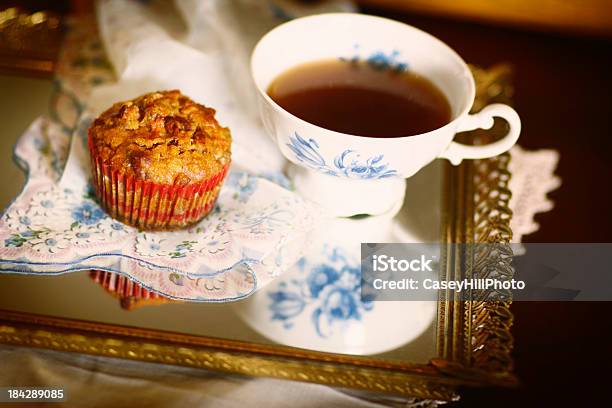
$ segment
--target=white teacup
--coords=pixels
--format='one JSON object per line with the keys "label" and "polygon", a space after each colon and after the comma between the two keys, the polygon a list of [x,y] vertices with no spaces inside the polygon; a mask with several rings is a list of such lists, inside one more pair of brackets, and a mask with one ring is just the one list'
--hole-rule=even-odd
{"label": "white teacup", "polygon": [[[349,216],[357,214],[380,214],[387,211],[403,198],[405,178],[410,177],[435,158],[446,158],[455,166],[465,159],[489,158],[509,150],[517,141],[520,131],[520,119],[512,108],[503,104],[491,104],[475,114],[469,113],[475,98],[475,81],[466,64],[452,49],[436,38],[411,26],[392,20],[360,14],[339,13],[317,15],[296,19],[277,27],[265,35],[255,47],[251,62],[252,75],[260,95],[261,116],[267,130],[274,139],[285,157],[298,166],[293,168],[293,176],[298,192],[326,206],[337,216]],[[410,70],[429,79],[444,93],[451,106],[451,121],[441,128],[419,135],[391,138],[373,138],[340,133],[311,124],[289,113],[271,99],[266,91],[273,80],[288,69],[307,62],[333,59],[352,60],[365,60],[381,69]],[[509,123],[509,131],[502,139],[486,145],[471,146],[452,141],[456,133],[481,128],[488,129],[492,127],[494,117],[504,118]]]}

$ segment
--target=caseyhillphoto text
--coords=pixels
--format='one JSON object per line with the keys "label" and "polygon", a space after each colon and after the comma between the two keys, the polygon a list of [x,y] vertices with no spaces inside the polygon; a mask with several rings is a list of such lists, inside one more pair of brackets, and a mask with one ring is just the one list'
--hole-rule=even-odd
{"label": "caseyhillphoto text", "polygon": [[444,280],[438,280],[427,278],[421,281],[413,278],[407,278],[396,280],[389,280],[377,278],[372,281],[373,288],[377,290],[443,290],[448,289],[460,292],[467,290],[482,290],[486,289],[503,290],[523,290],[526,286],[525,282],[521,280],[501,280],[489,278],[485,279]]}

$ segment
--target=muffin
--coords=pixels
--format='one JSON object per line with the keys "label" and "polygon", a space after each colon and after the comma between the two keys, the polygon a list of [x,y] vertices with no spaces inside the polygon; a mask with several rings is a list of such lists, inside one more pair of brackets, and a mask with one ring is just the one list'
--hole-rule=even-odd
{"label": "muffin", "polygon": [[91,270],[89,273],[90,278],[104,288],[105,291],[117,299],[118,299],[121,307],[126,310],[133,310],[140,307],[158,305],[169,303],[179,303],[162,295],[150,291],[128,278],[113,272],[108,272],[97,270]]}
{"label": "muffin", "polygon": [[212,210],[231,161],[231,137],[229,129],[219,125],[215,118],[215,110],[196,103],[176,90],[146,94],[130,101],[117,103],[98,117],[89,128],[88,139],[95,191],[103,207],[115,219],[144,230],[164,230],[182,228],[198,222]]}

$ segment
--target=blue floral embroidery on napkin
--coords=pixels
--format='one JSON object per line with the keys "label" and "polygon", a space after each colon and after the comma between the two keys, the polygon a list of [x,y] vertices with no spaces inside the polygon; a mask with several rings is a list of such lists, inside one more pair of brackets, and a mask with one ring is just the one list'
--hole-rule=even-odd
{"label": "blue floral embroidery on napkin", "polygon": [[73,209],[71,213],[73,219],[75,223],[81,223],[87,225],[93,225],[106,216],[106,215],[101,208],[93,203],[89,202],[84,202],[79,206]]}

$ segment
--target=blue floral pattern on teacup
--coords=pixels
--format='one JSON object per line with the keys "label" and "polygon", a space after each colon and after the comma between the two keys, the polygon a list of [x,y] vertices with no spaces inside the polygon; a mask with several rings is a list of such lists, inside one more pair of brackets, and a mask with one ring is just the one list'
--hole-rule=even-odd
{"label": "blue floral pattern on teacup", "polygon": [[359,153],[351,149],[346,149],[340,154],[335,157],[332,165],[327,164],[324,158],[319,152],[319,144],[313,139],[304,139],[296,131],[287,146],[295,155],[297,160],[308,167],[328,175],[332,176],[366,180],[369,179],[378,179],[397,176],[397,171],[393,169],[389,169],[389,164],[383,162],[384,157],[382,154],[370,157],[364,160]]}
{"label": "blue floral pattern on teacup", "polygon": [[339,60],[353,63],[364,62],[373,69],[379,71],[384,71],[403,72],[408,70],[408,63],[400,59],[400,53],[398,50],[394,50],[387,52],[380,50],[376,50],[365,57],[361,55],[360,47],[359,44],[355,44],[353,48],[353,54],[350,58],[340,57]]}
{"label": "blue floral pattern on teacup", "polygon": [[372,310],[374,304],[370,301],[363,301],[361,297],[361,274],[359,265],[353,266],[339,248],[335,248],[329,252],[326,262],[314,265],[308,265],[304,259],[300,260],[299,267],[303,277],[284,281],[278,284],[276,290],[269,292],[271,319],[281,321],[284,328],[289,329],[293,328],[293,319],[301,315],[309,305],[315,306],[310,317],[314,329],[319,337],[327,337],[332,335],[335,330],[340,329],[352,321],[360,321],[364,313]]}

